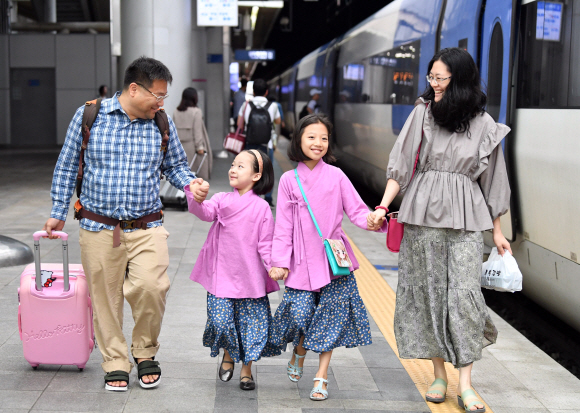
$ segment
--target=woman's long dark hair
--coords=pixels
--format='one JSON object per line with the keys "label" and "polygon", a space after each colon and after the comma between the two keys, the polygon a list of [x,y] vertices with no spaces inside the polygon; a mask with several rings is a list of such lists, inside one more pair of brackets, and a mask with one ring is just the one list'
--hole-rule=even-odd
{"label": "woman's long dark hair", "polygon": [[185,111],[189,107],[197,107],[198,99],[198,94],[196,89],[191,87],[187,87],[182,93],[182,98],[180,103],[176,110],[181,111]]}
{"label": "woman's long dark hair", "polygon": [[469,122],[476,116],[484,112],[487,99],[486,95],[482,90],[479,72],[471,55],[466,51],[460,48],[447,48],[441,50],[434,55],[428,66],[428,74],[430,73],[433,65],[437,60],[443,62],[452,76],[439,103],[434,101],[435,93],[430,84],[421,97],[431,101],[431,110],[436,123],[452,132],[462,133],[467,132],[469,135]]}

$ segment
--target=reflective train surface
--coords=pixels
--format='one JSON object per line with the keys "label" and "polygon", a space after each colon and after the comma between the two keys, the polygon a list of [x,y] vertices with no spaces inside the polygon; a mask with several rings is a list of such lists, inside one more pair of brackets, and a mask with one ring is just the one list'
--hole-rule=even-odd
{"label": "reflective train surface", "polygon": [[[462,47],[472,55],[477,63],[488,98],[487,112],[498,121],[513,128],[503,142],[512,190],[512,204],[509,213],[502,217],[502,229],[512,244],[513,251],[524,276],[523,293],[580,331],[580,185],[577,181],[580,177],[580,0],[396,0],[345,34],[305,56],[291,68],[269,82],[270,93],[276,96],[284,109],[288,133],[292,132],[297,116],[307,102],[311,88],[321,88],[320,111],[329,115],[335,126],[333,145],[341,168],[355,181],[363,183],[380,197],[386,185],[386,168],[390,151],[416,99],[426,88],[427,64],[438,49],[449,47]],[[486,233],[486,245],[493,245],[490,233]]]}

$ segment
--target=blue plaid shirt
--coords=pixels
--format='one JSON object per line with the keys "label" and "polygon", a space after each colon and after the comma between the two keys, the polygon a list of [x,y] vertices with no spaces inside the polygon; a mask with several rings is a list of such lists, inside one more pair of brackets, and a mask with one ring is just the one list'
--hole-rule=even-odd
{"label": "blue plaid shirt", "polygon": [[[102,101],[99,113],[92,127],[88,147],[85,153],[85,164],[82,190],[80,201],[84,208],[97,214],[121,220],[129,220],[160,211],[162,206],[159,196],[161,164],[162,160],[164,174],[171,184],[180,189],[189,184],[195,176],[189,169],[185,152],[180,142],[173,121],[169,117],[170,135],[167,153],[163,162],[163,154],[160,150],[162,137],[154,120],[140,119],[131,120],[119,104],[118,93],[114,97]],[[51,192],[53,204],[50,217],[66,221],[71,196],[75,189],[82,138],[81,127],[84,108],[84,104],[76,112],[68,128],[66,138],[54,171]],[[84,218],[81,222],[81,228],[91,231],[115,228]],[[147,224],[152,227],[161,225],[161,220]],[[128,228],[125,232],[133,231]]]}

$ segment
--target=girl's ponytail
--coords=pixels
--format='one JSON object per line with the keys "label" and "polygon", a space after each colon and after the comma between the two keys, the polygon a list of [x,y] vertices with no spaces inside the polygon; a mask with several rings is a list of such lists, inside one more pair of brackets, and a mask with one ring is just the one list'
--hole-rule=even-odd
{"label": "girl's ponytail", "polygon": [[[274,174],[273,165],[269,157],[261,151],[257,150],[245,150],[249,153],[254,157],[254,161],[252,164],[254,174],[255,173],[260,173],[260,163],[258,157],[259,155],[261,157],[262,165],[261,177],[254,185],[252,189],[255,194],[259,195],[263,195],[268,193],[272,191],[274,184]],[[259,152],[257,156],[255,152]]]}

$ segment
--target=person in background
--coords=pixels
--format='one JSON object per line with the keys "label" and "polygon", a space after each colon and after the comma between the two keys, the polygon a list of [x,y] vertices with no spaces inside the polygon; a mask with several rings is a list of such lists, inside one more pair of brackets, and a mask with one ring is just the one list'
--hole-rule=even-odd
{"label": "person in background", "polygon": [[107,85],[101,85],[99,88],[99,97],[103,99],[106,99],[108,96],[108,89]]}
{"label": "person in background", "polygon": [[196,88],[188,87],[182,93],[182,98],[180,103],[173,114],[173,120],[176,126],[178,135],[190,164],[195,153],[199,154],[192,168],[195,172],[203,158],[204,152],[207,152],[207,157],[199,172],[198,176],[208,181],[211,177],[212,165],[212,152],[207,131],[204,123],[202,110],[198,106],[198,94]]}
{"label": "person in background", "polygon": [[237,125],[238,121],[238,114],[240,109],[246,101],[246,92],[248,80],[243,76],[240,81],[241,86],[239,90],[234,94],[233,99],[233,110],[234,124]]}
{"label": "person in background", "polygon": [[[250,144],[246,143],[245,149],[258,149],[265,153],[268,153],[268,146],[272,140],[272,135],[275,135],[274,128],[270,126],[264,128],[263,125],[255,125],[252,115],[252,106],[249,102],[240,107],[238,115],[238,128],[243,131],[247,125],[249,132],[251,124],[256,128],[260,126],[260,131],[264,130],[268,134],[263,140],[264,144]],[[277,104],[270,103],[267,98],[268,90],[267,83],[262,79],[256,79],[253,84],[254,96],[251,102],[258,108],[264,108],[268,111],[270,118],[270,124],[277,125],[281,124],[281,119]],[[271,207],[274,207],[271,190],[264,197]],[[249,139],[248,133],[245,139]]]}
{"label": "person in background", "polygon": [[310,92],[311,100],[308,102],[307,107],[308,114],[318,113],[320,105],[318,103],[322,91],[319,89],[315,88],[310,90]]}
{"label": "person in background", "polygon": [[394,329],[400,357],[406,359],[432,359],[435,380],[426,392],[426,400],[435,403],[444,403],[448,384],[445,362],[451,363],[459,372],[458,405],[467,412],[485,412],[485,407],[471,388],[471,372],[474,362],[481,359],[483,347],[496,342],[497,332],[489,314],[480,286],[483,251],[483,231],[493,229],[493,242],[502,256],[507,249],[511,254],[511,247],[501,231],[500,217],[510,208],[510,189],[501,142],[511,129],[505,125],[497,123],[485,110],[487,98],[481,88],[481,80],[476,64],[469,53],[459,48],[447,48],[436,53],[429,63],[427,75],[428,86],[405,123],[390,154],[387,170],[387,184],[381,204],[373,214],[372,223],[378,224],[385,216],[391,203],[397,194],[404,193],[397,220],[405,225],[399,256],[399,274],[394,321]]}

